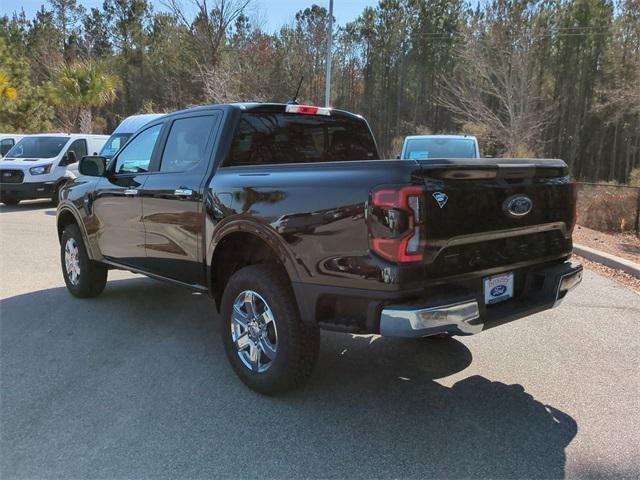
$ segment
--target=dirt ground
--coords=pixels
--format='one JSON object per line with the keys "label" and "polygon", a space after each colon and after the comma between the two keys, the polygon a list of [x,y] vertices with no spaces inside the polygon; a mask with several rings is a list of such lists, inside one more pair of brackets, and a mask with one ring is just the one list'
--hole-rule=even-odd
{"label": "dirt ground", "polygon": [[617,234],[605,233],[590,229],[581,225],[577,225],[573,233],[573,239],[574,243],[580,244],[612,254],[635,262],[640,264],[640,239],[634,233],[623,233]]}
{"label": "dirt ground", "polygon": [[590,261],[584,258],[574,254],[573,258],[576,262],[580,263],[585,267],[611,279],[635,292],[636,294],[640,295],[640,280],[622,271],[608,267],[598,263]]}

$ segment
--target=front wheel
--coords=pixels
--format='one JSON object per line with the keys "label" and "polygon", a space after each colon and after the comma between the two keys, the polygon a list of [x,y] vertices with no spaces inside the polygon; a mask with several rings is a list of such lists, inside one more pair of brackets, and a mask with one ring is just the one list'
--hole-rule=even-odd
{"label": "front wheel", "polygon": [[64,230],[61,243],[61,261],[63,276],[67,287],[71,294],[80,298],[85,298],[97,296],[103,291],[106,285],[108,270],[106,266],[89,259],[80,231],[77,225],[73,224],[67,226]]}
{"label": "front wheel", "polygon": [[294,295],[288,280],[278,267],[261,264],[242,268],[231,277],[225,289],[222,301],[222,339],[228,359],[239,378],[250,388],[264,394],[280,393],[301,386],[311,374],[318,357],[319,347],[319,330],[316,326],[306,325],[301,321]]}

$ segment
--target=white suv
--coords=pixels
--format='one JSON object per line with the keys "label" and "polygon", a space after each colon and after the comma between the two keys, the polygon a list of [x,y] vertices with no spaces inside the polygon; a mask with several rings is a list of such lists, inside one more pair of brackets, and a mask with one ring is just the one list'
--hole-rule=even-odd
{"label": "white suv", "polygon": [[0,201],[8,205],[14,205],[26,199],[51,198],[53,202],[57,203],[59,190],[67,181],[78,176],[77,166],[80,159],[86,155],[96,155],[108,139],[108,135],[68,134],[45,134],[29,135],[23,138],[11,148],[0,162]]}

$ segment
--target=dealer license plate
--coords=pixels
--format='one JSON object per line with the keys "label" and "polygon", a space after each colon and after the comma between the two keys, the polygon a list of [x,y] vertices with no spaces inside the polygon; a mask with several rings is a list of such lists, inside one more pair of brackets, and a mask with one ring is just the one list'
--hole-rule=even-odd
{"label": "dealer license plate", "polygon": [[485,305],[493,304],[507,300],[513,297],[513,292],[514,276],[513,272],[507,273],[484,278],[484,293]]}

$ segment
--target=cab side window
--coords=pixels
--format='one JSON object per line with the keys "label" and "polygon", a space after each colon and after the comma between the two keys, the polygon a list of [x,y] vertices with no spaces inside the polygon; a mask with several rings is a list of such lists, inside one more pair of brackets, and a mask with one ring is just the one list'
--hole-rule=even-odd
{"label": "cab side window", "polygon": [[149,128],[143,131],[127,144],[117,157],[115,167],[113,172],[117,174],[130,173],[141,173],[148,172],[155,146],[162,128],[162,123]]}
{"label": "cab side window", "polygon": [[171,128],[162,157],[160,172],[184,172],[190,170],[204,160],[207,144],[214,125],[216,120],[216,116],[202,116],[182,119],[174,121]]}
{"label": "cab side window", "polygon": [[85,139],[77,139],[69,146],[68,151],[74,151],[76,159],[78,161],[87,155],[87,143]]}
{"label": "cab side window", "polygon": [[13,139],[9,138],[11,139],[4,139],[0,141],[0,156],[5,156],[15,143]]}

